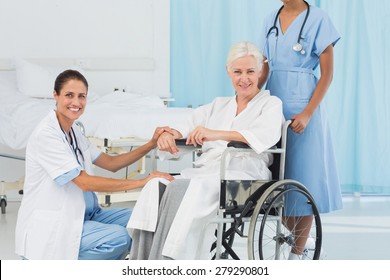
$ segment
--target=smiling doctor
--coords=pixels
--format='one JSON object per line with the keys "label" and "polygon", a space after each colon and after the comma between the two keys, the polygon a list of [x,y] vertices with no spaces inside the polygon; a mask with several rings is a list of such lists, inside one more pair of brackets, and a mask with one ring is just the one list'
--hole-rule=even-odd
{"label": "smiling doctor", "polygon": [[26,172],[23,197],[19,211],[16,228],[16,253],[26,259],[123,259],[129,251],[131,246],[131,239],[126,229],[132,210],[127,208],[117,208],[103,209],[99,207],[95,192],[112,192],[129,190],[142,187],[151,179],[155,177],[162,177],[169,180],[174,178],[168,174],[155,171],[144,179],[132,180],[106,178],[93,175],[93,164],[114,172],[135,162],[147,153],[157,145],[157,140],[161,133],[170,129],[161,127],[156,129],[151,140],[144,145],[133,151],[116,156],[111,156],[101,152],[97,147],[91,144],[74,122],[83,114],[87,102],[88,84],[84,76],[79,72],[72,70],[65,70],[56,79],[53,93],[57,106],[56,110],[51,111],[38,125],[30,137],[26,152]]}

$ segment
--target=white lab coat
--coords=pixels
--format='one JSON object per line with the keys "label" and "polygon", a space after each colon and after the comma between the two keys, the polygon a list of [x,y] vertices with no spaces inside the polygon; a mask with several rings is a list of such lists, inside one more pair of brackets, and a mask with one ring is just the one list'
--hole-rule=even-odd
{"label": "white lab coat", "polygon": [[[270,95],[268,91],[262,91],[251,100],[246,109],[236,116],[237,106],[235,97],[223,97],[217,98],[210,104],[200,107],[194,111],[192,120],[188,127],[176,127],[185,138],[197,125],[212,129],[237,131],[246,138],[249,144],[258,154],[257,156],[242,155],[239,159],[233,159],[229,161],[228,175],[229,179],[249,179],[270,178],[270,172],[268,168],[272,160],[269,154],[260,154],[274,145],[280,139],[282,124],[284,120],[281,101],[277,98]],[[210,218],[216,215],[218,206],[220,183],[220,163],[221,155],[227,145],[227,141],[212,141],[204,143],[202,148],[203,154],[195,163],[196,168],[183,169],[180,177],[191,178],[190,184],[179,208],[165,242],[162,254],[175,259],[194,259],[198,258],[205,259],[209,258],[210,241],[213,237],[213,227],[209,227],[204,233],[205,226]],[[127,227],[154,232],[156,228],[158,212],[158,179],[153,179],[145,186],[136,204]],[[200,244],[201,239],[205,241]]]}
{"label": "white lab coat", "polygon": [[[55,183],[55,178],[79,166],[74,153],[60,127],[54,109],[38,125],[30,137],[26,152],[26,172],[24,188],[24,194],[18,215],[15,236],[16,253],[28,259],[77,259],[79,250],[85,211],[85,204],[82,190],[71,181],[65,185],[60,186]],[[91,158],[95,159],[101,152],[84,137],[77,126],[73,126],[78,143],[84,157],[84,169],[92,175],[92,162]]]}

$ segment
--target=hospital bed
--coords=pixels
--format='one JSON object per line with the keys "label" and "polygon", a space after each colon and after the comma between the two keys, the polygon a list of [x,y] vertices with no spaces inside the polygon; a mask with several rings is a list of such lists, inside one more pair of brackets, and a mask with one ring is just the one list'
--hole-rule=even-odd
{"label": "hospital bed", "polygon": [[[233,249],[234,241],[237,237],[247,238],[247,247],[248,259],[279,260],[287,259],[292,246],[294,242],[294,238],[290,231],[284,226],[284,217],[295,215],[290,214],[298,204],[304,203],[309,207],[314,217],[313,222],[309,230],[309,235],[314,241],[310,248],[305,249],[309,259],[319,259],[322,241],[322,231],[320,215],[314,200],[307,188],[301,183],[284,177],[287,130],[291,120],[283,124],[281,141],[274,147],[266,151],[274,155],[274,161],[270,168],[272,172],[272,180],[268,181],[260,180],[226,180],[226,174],[228,158],[243,153],[253,152],[248,145],[238,142],[231,142],[223,153],[221,161],[221,175],[220,202],[217,217],[209,223],[217,225],[216,239],[211,248],[211,259],[225,259],[229,258],[240,259]],[[290,207],[286,207],[286,200],[288,196]],[[293,227],[300,221],[295,220]]]}
{"label": "hospital bed", "polygon": [[[105,152],[115,154],[128,151],[137,148],[151,138],[156,127],[168,125],[173,127],[185,123],[189,118],[192,112],[192,108],[176,108],[167,106],[167,99],[162,99],[157,95],[125,92],[116,90],[102,94],[95,93],[90,83],[90,88],[87,106],[83,115],[79,121],[83,124],[86,136]],[[21,85],[13,67],[4,67],[4,62],[0,60],[0,158],[12,161],[17,160],[24,160],[24,156],[13,156],[10,151],[23,151],[26,147],[29,136],[40,120],[51,110],[55,108],[55,100],[51,98],[52,90],[47,96],[36,96],[32,93],[21,92]],[[98,197],[101,204],[108,205],[113,202],[135,200],[139,194],[135,191],[113,196],[111,193],[99,193]],[[2,213],[5,213],[5,207],[7,202],[6,191],[11,189],[20,188],[23,183],[23,178],[7,181],[0,177],[1,185],[0,193],[1,197]],[[125,174],[127,178],[142,174],[145,170],[145,157],[140,162],[136,164],[134,172],[130,173],[126,170]],[[146,67],[143,71],[151,67],[149,61],[144,61],[141,68]],[[155,157],[153,153],[148,155],[152,163]],[[32,87],[27,87],[27,90],[35,91]],[[121,60],[122,71],[125,67]],[[136,64],[142,64],[137,59]],[[49,82],[54,83],[54,78]],[[150,168],[155,170],[155,165]],[[100,69],[92,69],[93,72]],[[37,79],[34,73],[35,77],[27,77]],[[26,90],[26,83],[23,89]],[[134,64],[130,64],[129,69]]]}

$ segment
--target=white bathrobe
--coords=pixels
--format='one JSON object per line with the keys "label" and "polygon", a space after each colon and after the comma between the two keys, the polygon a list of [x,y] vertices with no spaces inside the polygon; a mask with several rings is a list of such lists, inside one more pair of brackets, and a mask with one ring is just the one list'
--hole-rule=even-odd
{"label": "white bathrobe", "polygon": [[[260,91],[249,103],[246,109],[236,116],[237,106],[235,97],[218,97],[211,103],[198,108],[194,111],[192,119],[187,127],[175,127],[185,138],[196,126],[202,126],[211,129],[239,132],[248,142],[251,148],[256,151],[257,155],[244,154],[238,158],[229,159],[227,179],[268,179],[272,176],[268,168],[272,161],[272,155],[263,152],[277,143],[281,136],[281,130],[284,119],[282,111],[282,103],[278,98],[271,96],[268,91]],[[227,146],[227,141],[218,140],[205,142],[202,147],[202,156],[194,162],[195,168],[184,169],[181,173],[181,178],[190,178],[191,182],[179,208],[165,242],[162,254],[173,259],[206,259],[210,256],[209,252],[215,227],[209,226],[205,229],[208,221],[217,214],[219,202],[220,178],[220,162],[222,153]],[[161,179],[152,179],[143,189],[134,209],[127,228],[155,232],[158,216],[158,181],[165,181]]]}

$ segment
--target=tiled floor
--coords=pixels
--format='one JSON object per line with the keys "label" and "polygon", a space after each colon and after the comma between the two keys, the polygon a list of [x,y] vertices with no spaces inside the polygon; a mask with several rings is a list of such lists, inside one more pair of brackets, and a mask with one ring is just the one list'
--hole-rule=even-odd
{"label": "tiled floor", "polygon": [[[390,238],[390,196],[379,197],[381,196],[369,197],[346,196],[343,198],[344,204],[344,209],[333,213],[322,215],[323,233],[323,247],[327,253],[327,259],[332,260],[390,260],[390,244],[388,241]],[[5,214],[0,214],[0,259],[5,260],[20,259],[14,253],[14,230],[18,208],[20,204],[19,202],[8,202]],[[238,252],[246,252],[246,240],[237,240],[235,247]],[[120,206],[129,205],[122,202]]]}

